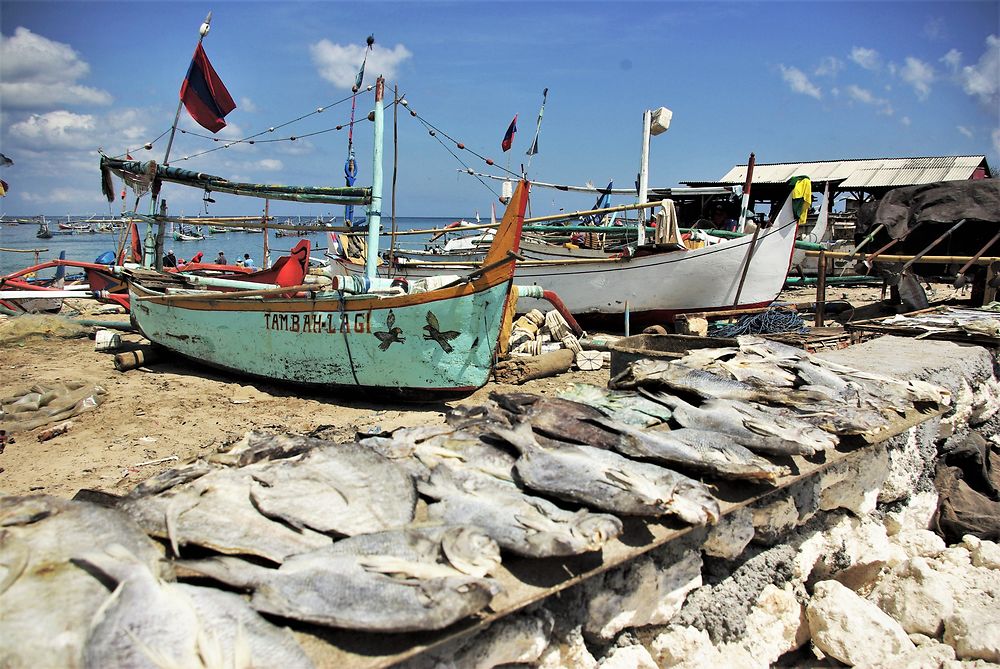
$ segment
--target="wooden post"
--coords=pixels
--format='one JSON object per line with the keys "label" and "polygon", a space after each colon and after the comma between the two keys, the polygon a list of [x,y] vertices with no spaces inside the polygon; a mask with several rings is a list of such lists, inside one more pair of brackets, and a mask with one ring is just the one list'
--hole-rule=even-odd
{"label": "wooden post", "polygon": [[827,274],[827,259],[825,251],[820,251],[818,259],[818,273],[817,284],[816,307],[814,322],[815,327],[823,327],[825,323],[826,282]]}
{"label": "wooden post", "polygon": [[[269,216],[269,199],[265,199],[265,205],[262,223],[263,243],[263,251],[262,268],[266,269],[270,267],[267,221]],[[307,269],[308,267],[308,258],[307,260]]]}

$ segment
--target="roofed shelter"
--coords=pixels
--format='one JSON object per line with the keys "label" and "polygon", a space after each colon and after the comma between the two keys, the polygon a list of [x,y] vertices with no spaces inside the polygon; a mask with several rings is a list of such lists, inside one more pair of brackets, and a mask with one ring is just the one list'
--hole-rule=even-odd
{"label": "roofed shelter", "polygon": [[[904,186],[914,186],[944,181],[974,180],[988,178],[991,172],[985,155],[856,159],[809,162],[755,163],[751,198],[755,201],[776,201],[787,195],[788,180],[795,176],[808,176],[814,184],[821,185],[829,181],[832,194],[849,193],[860,202],[870,199],[879,199],[889,190]],[[719,181],[687,181],[682,183],[691,186],[742,186],[746,181],[747,164],[733,166]]]}

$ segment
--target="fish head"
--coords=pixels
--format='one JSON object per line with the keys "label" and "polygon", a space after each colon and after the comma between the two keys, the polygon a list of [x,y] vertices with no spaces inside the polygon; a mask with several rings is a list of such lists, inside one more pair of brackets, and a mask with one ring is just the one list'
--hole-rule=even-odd
{"label": "fish head", "polygon": [[500,549],[495,540],[476,528],[459,526],[447,529],[441,540],[442,551],[450,564],[456,569],[466,574],[480,578],[495,571],[501,562]]}
{"label": "fish head", "polygon": [[623,528],[622,521],[617,517],[607,514],[585,513],[574,519],[571,529],[571,533],[584,539],[590,550],[597,550],[609,541],[621,535]]}
{"label": "fish head", "polygon": [[695,525],[715,524],[721,515],[721,511],[718,501],[704,484],[693,480],[686,480],[678,483],[674,489],[674,492],[667,504],[669,511],[688,523]]}

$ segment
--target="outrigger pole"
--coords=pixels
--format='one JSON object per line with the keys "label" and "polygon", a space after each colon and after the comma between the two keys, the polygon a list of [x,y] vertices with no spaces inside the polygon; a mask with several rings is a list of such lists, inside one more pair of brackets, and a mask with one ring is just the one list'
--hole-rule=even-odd
{"label": "outrigger pole", "polygon": [[[144,246],[143,266],[147,268],[154,266],[158,271],[162,270],[163,242],[163,225],[161,221],[158,225],[155,242],[152,237],[152,224],[147,224],[146,236]],[[183,103],[183,99],[179,99],[168,141],[163,162],[164,167],[169,165],[169,157],[176,132]],[[154,174],[151,187],[151,198],[150,217],[155,216],[159,191],[159,183]],[[198,46],[209,32],[212,13],[210,10],[199,29],[199,35]]]}

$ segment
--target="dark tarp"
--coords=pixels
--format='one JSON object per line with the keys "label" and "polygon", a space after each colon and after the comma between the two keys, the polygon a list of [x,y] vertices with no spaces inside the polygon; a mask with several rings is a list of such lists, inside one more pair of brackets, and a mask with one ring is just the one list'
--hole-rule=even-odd
{"label": "dark tarp", "polygon": [[919,222],[954,223],[964,219],[1000,225],[1000,179],[982,179],[980,180],[952,181],[899,188],[890,191],[877,203],[866,204],[859,210],[856,231],[856,235],[863,236],[878,224],[884,224],[892,238],[900,238]]}
{"label": "dark tarp", "polygon": [[933,522],[936,530],[949,544],[959,542],[964,534],[971,534],[980,538],[995,541],[1000,540],[1000,451],[973,430],[968,437],[943,455],[943,459],[938,463],[934,484],[939,496],[938,508]]}

